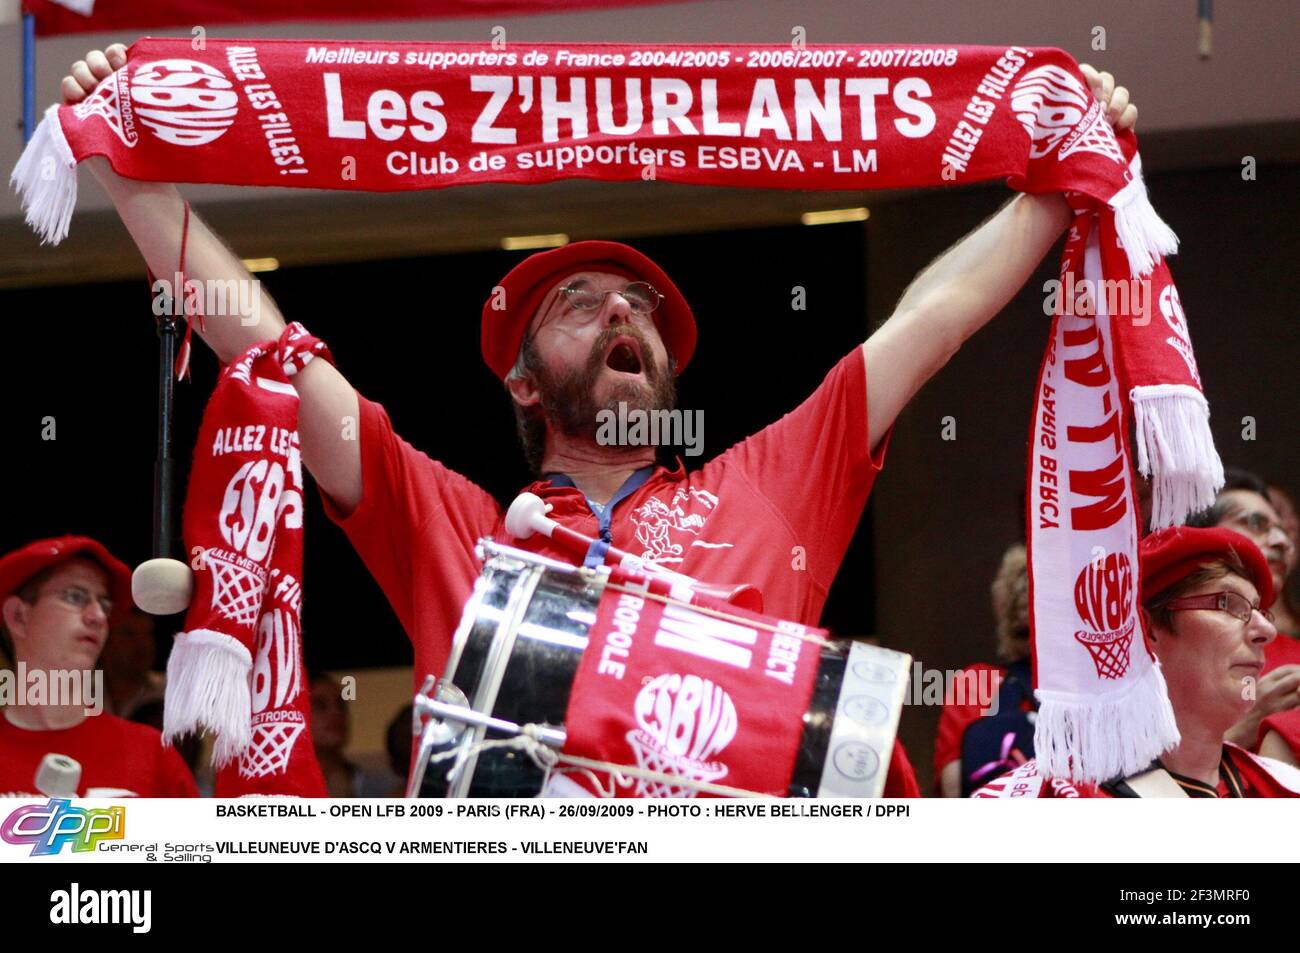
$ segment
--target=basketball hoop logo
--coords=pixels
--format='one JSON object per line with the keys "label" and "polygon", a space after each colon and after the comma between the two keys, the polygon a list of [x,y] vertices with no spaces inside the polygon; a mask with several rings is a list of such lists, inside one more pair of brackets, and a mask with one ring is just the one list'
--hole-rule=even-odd
{"label": "basketball hoop logo", "polygon": [[1090,631],[1075,631],[1075,637],[1089,652],[1096,667],[1098,678],[1118,679],[1126,675],[1130,662],[1130,652],[1135,623],[1132,617],[1134,593],[1132,568],[1128,556],[1122,553],[1112,553],[1089,562],[1078,576],[1074,592],[1076,609],[1080,618]]}
{"label": "basketball hoop logo", "polygon": [[306,726],[304,715],[291,706],[303,687],[299,627],[294,613],[277,608],[262,613],[258,624],[251,681],[253,741],[241,754],[239,773],[247,779],[282,774],[286,771],[295,744]]}
{"label": "basketball hoop logo", "polygon": [[128,147],[134,148],[138,140],[133,114],[133,109],[127,91],[129,84],[125,66],[109,76],[86,98],[72,107],[76,118],[83,121],[94,115],[100,117],[121,141]]}
{"label": "basketball hoop logo", "polygon": [[1164,319],[1174,333],[1174,337],[1167,338],[1166,343],[1177,351],[1186,363],[1190,374],[1199,388],[1201,383],[1190,340],[1190,335],[1177,290],[1173,284],[1168,284],[1161,290],[1158,300],[1159,308]]}
{"label": "basketball hoop logo", "polygon": [[1126,164],[1113,133],[1103,116],[1100,105],[1082,82],[1071,73],[1058,66],[1046,65],[1030,71],[1015,85],[1010,103],[1018,119],[1033,141],[1030,156],[1035,159],[1044,157],[1060,146],[1059,160],[1063,160],[1080,150],[1105,156],[1122,166]]}
{"label": "basketball hoop logo", "polygon": [[142,64],[135,71],[129,85],[129,100],[136,120],[165,142],[182,146],[199,146],[211,143],[233,125],[239,96],[221,71],[210,65],[186,59],[167,59]]}
{"label": "basketball hoop logo", "polygon": [[[734,739],[738,725],[735,704],[720,686],[694,675],[664,674],[651,679],[639,692],[633,705],[638,728],[625,735],[640,768],[690,781],[710,782],[725,777],[728,767],[714,759]],[[635,794],[640,797],[693,797],[697,790],[688,783],[677,784],[664,780],[636,779]]]}

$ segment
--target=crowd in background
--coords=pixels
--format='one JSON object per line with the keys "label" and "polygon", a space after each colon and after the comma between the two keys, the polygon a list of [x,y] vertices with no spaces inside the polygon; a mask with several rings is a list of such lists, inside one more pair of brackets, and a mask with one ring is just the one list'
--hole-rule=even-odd
{"label": "crowd in background", "polygon": [[[88,660],[102,673],[103,715],[93,716],[132,724],[131,742],[159,747],[166,677],[156,669],[155,619],[137,609],[111,606],[112,572],[108,572],[103,594],[94,593],[96,551],[87,550],[61,563],[57,557],[64,542],[56,542],[44,568],[14,588],[14,598],[6,598],[0,662],[11,669],[20,660],[30,669],[55,660],[49,645],[61,646],[69,663]],[[1282,488],[1248,472],[1231,469],[1214,505],[1189,521],[1188,527],[1232,531],[1251,541],[1263,557],[1276,597],[1270,612],[1245,610],[1240,625],[1262,653],[1263,669],[1240,676],[1250,684],[1237,711],[1222,731],[1221,742],[1293,765],[1300,764],[1300,616],[1295,583],[1300,551],[1300,520],[1293,498]],[[991,583],[990,651],[995,661],[977,661],[961,672],[945,701],[933,747],[934,795],[963,798],[1032,760],[1036,708],[1031,661],[1029,580],[1025,546],[1019,542],[1008,545]],[[352,717],[341,681],[321,671],[308,675],[312,705],[312,740],[331,797],[396,797],[404,794],[412,749],[412,704],[400,704],[387,725],[384,757],[360,764],[348,754]],[[0,748],[46,736],[51,746],[71,736],[80,719],[69,711],[10,707],[0,727]],[[1164,666],[1184,734],[1193,710],[1202,709],[1210,725],[1218,725],[1209,712],[1216,704],[1205,684],[1214,674],[1198,669],[1190,687],[1179,687],[1179,667],[1189,664],[1168,651],[1168,639],[1156,652]],[[204,739],[189,737],[174,749],[180,761],[149,769],[170,779],[168,793],[191,793],[175,777],[178,762],[197,780],[194,793],[211,794],[213,783]],[[1174,591],[1142,596],[1152,634],[1176,638],[1186,627],[1167,607],[1190,586],[1183,579]],[[47,635],[38,638],[40,604],[47,594],[55,607]],[[1239,561],[1229,558],[1220,575],[1251,576]],[[79,611],[83,628],[64,631],[58,625]],[[1180,644],[1184,649],[1195,639],[1184,631]],[[123,786],[133,793],[157,793]]]}

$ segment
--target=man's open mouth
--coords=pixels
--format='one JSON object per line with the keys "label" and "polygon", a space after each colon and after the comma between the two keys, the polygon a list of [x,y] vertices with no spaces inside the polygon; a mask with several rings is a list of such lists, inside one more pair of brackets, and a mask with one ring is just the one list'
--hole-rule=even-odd
{"label": "man's open mouth", "polygon": [[615,371],[631,374],[640,374],[643,368],[639,345],[634,339],[626,337],[620,337],[613,342],[605,357],[605,365]]}

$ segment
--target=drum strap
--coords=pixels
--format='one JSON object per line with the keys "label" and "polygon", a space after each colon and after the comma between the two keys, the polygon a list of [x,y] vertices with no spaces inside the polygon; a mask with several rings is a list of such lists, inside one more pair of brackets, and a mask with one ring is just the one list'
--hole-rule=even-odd
{"label": "drum strap", "polygon": [[1117,797],[1160,798],[1187,798],[1188,794],[1165,769],[1157,764],[1149,770],[1102,787]]}
{"label": "drum strap", "polygon": [[[607,549],[612,543],[612,521],[614,510],[617,504],[641,487],[653,473],[655,468],[652,464],[631,473],[604,507],[594,503],[583,495],[588,506],[597,518],[599,530],[598,538],[594,540],[584,560],[584,566],[588,568],[603,566]],[[576,489],[576,485],[568,475],[561,473],[545,475],[553,487],[571,487]]]}

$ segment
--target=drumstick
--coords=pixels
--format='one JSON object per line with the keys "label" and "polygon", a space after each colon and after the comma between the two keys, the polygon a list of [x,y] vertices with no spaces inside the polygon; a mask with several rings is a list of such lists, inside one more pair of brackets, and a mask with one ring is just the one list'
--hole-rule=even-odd
{"label": "drumstick", "polygon": [[[526,492],[518,495],[508,509],[504,522],[506,530],[517,539],[526,539],[537,533],[557,541],[578,555],[584,555],[594,541],[577,532],[562,526],[547,516],[552,507],[535,494]],[[611,546],[610,553],[615,552]]]}
{"label": "drumstick", "polygon": [[[525,492],[518,495],[509,508],[505,520],[505,529],[518,539],[527,539],[536,532],[556,541],[579,556],[585,556],[595,541],[584,535],[559,524],[546,515],[553,507],[534,494]],[[682,583],[693,585],[695,580],[639,558],[610,544],[606,551],[606,562],[616,564],[623,568],[654,573]]]}
{"label": "drumstick", "polygon": [[[561,525],[546,515],[552,507],[535,494],[526,492],[518,495],[508,509],[504,523],[506,530],[517,539],[527,539],[535,533],[539,533],[559,543],[578,557],[584,557],[595,541],[584,535]],[[654,575],[676,584],[684,585],[694,590],[715,590],[712,595],[761,612],[762,603],[761,596],[752,586],[722,587],[709,586],[693,578],[640,558],[609,544],[606,549],[605,562],[626,569]]]}

